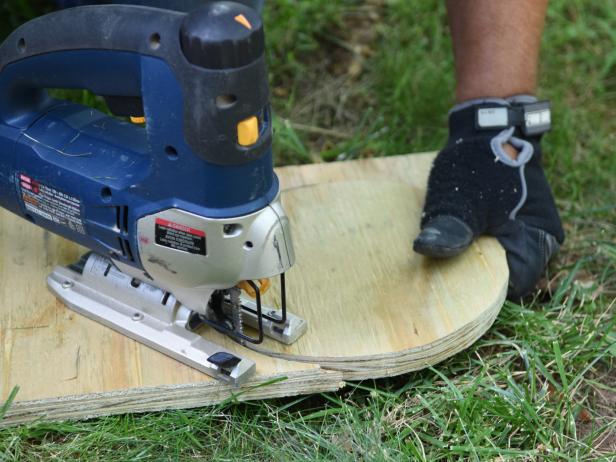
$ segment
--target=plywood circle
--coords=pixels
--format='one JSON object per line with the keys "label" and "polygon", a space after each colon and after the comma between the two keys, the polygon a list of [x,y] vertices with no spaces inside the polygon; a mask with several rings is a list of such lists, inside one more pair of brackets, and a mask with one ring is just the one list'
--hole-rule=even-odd
{"label": "plywood circle", "polygon": [[386,375],[410,368],[412,362],[433,364],[438,357],[459,349],[480,336],[491,323],[503,303],[506,291],[508,273],[503,250],[494,239],[481,239],[460,257],[446,260],[428,259],[412,252],[412,240],[419,229],[420,209],[424,192],[402,182],[369,180],[331,183],[291,189],[283,192],[283,203],[291,221],[297,261],[287,276],[289,310],[308,320],[308,332],[292,346],[285,346],[268,340],[257,351],[282,358],[319,363],[322,367],[356,370],[358,377],[368,370],[373,375]]}

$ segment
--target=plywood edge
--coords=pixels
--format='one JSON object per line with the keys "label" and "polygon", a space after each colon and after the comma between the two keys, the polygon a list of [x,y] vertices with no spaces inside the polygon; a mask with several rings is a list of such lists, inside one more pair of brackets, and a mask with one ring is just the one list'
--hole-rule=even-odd
{"label": "plywood edge", "polygon": [[341,372],[345,381],[350,381],[391,377],[404,374],[434,366],[448,359],[473,345],[475,342],[485,334],[494,322],[500,310],[497,310],[487,324],[481,329],[471,332],[463,338],[460,339],[460,343],[448,350],[437,352],[432,352],[429,359],[423,358],[409,358],[396,364],[392,364],[381,367],[350,369],[345,370],[345,365],[348,369],[348,365],[341,364],[339,368],[334,368],[328,365],[323,367],[323,369]]}
{"label": "plywood edge", "polygon": [[260,353],[280,359],[319,364],[323,369],[341,372],[344,380],[357,380],[381,378],[402,374],[434,365],[456,354],[469,346],[486,333],[493,323],[506,299],[507,289],[507,280],[501,288],[495,299],[480,317],[464,325],[447,335],[424,345],[388,354],[347,358],[302,356],[289,355],[269,351],[256,347],[251,347]]}
{"label": "plywood edge", "polygon": [[59,421],[90,418],[127,413],[153,412],[174,409],[183,409],[215,405],[230,401],[243,401],[286,397],[321,392],[336,391],[344,386],[342,372],[313,368],[309,370],[292,372],[283,375],[259,376],[242,388],[238,388],[212,380],[196,383],[137,388],[107,392],[86,394],[38,400],[16,402],[9,409],[4,419],[0,423],[0,428],[36,421]]}
{"label": "plywood edge", "polygon": [[[427,152],[414,153],[359,159],[350,161],[346,160],[339,161],[277,167],[275,171],[279,178],[282,191],[297,186],[306,186],[348,180],[369,178],[374,179],[382,178],[390,180],[397,179],[408,184],[410,179],[417,178],[422,184],[414,184],[410,182],[413,186],[425,187],[425,182],[433,160],[437,153],[435,150]],[[400,164],[411,168],[418,172],[424,172],[410,178],[405,175],[399,175],[395,166]]]}
{"label": "plywood edge", "polygon": [[[347,160],[343,160],[328,162],[321,162],[298,165],[291,165],[276,167],[274,170],[282,176],[285,176],[287,172],[298,170],[306,171],[313,170],[323,171],[328,169],[337,170],[344,166],[345,168],[351,164],[360,165],[376,163],[390,163],[397,160],[414,160],[419,164],[427,163],[433,159],[436,155],[438,151],[426,151],[425,152],[398,154],[394,155],[356,159],[351,161]],[[319,181],[320,184],[325,181]],[[339,179],[334,181],[341,181]]]}

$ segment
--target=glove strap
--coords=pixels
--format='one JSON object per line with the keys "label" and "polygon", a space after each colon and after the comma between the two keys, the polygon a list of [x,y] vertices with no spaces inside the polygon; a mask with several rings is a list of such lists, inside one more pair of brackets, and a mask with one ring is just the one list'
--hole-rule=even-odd
{"label": "glove strap", "polygon": [[542,135],[551,129],[551,105],[548,100],[538,101],[535,97],[528,95],[518,95],[505,99],[495,98],[473,99],[458,104],[452,108],[451,113],[473,107],[475,112],[474,121],[476,130],[481,131],[505,129],[512,127],[519,128],[520,133],[526,137]]}
{"label": "glove strap", "polygon": [[549,101],[537,101],[539,102],[520,104],[512,104],[508,107],[504,106],[485,106],[475,109],[475,128],[478,130],[486,130],[503,129],[511,127],[519,127],[523,135],[528,137],[540,135],[548,132],[551,128],[551,110]]}

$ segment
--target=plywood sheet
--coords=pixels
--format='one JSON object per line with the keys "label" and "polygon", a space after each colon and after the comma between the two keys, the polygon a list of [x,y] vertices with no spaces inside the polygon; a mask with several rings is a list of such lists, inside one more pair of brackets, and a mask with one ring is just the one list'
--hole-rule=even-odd
{"label": "plywood sheet", "polygon": [[3,211],[0,215],[0,399],[4,401],[15,385],[21,388],[2,425],[24,422],[38,418],[61,419],[215,404],[231,397],[243,400],[334,390],[342,386],[345,379],[394,375],[425,367],[460,351],[485,332],[500,309],[506,289],[507,273],[504,252],[493,239],[481,239],[466,255],[448,262],[431,262],[412,253],[411,240],[416,231],[423,198],[423,192],[433,153],[279,169],[284,204],[291,218],[298,260],[288,275],[289,309],[309,319],[309,333],[295,346],[286,348],[267,342],[260,348],[270,356],[244,349],[214,332],[208,337],[257,361],[257,376],[246,388],[234,389],[68,310],[47,291],[44,279],[56,264],[67,264],[76,260],[85,250]]}

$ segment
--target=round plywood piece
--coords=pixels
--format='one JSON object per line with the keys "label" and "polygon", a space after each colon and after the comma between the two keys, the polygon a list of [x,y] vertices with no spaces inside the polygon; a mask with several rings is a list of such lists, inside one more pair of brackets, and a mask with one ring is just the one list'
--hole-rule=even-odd
{"label": "round plywood piece", "polygon": [[[293,345],[287,346],[268,340],[256,348],[261,352],[276,357],[319,364],[323,367],[346,371],[345,377],[356,378],[393,375],[434,364],[471,344],[488,329],[504,302],[507,288],[508,272],[504,251],[494,238],[480,238],[460,257],[444,260],[429,259],[412,252],[412,241],[418,230],[424,192],[402,182],[370,180],[322,184],[291,189],[283,192],[283,204],[290,218],[297,262],[287,275],[288,308],[308,321],[308,332]],[[266,301],[278,306],[275,296],[268,294]]]}

